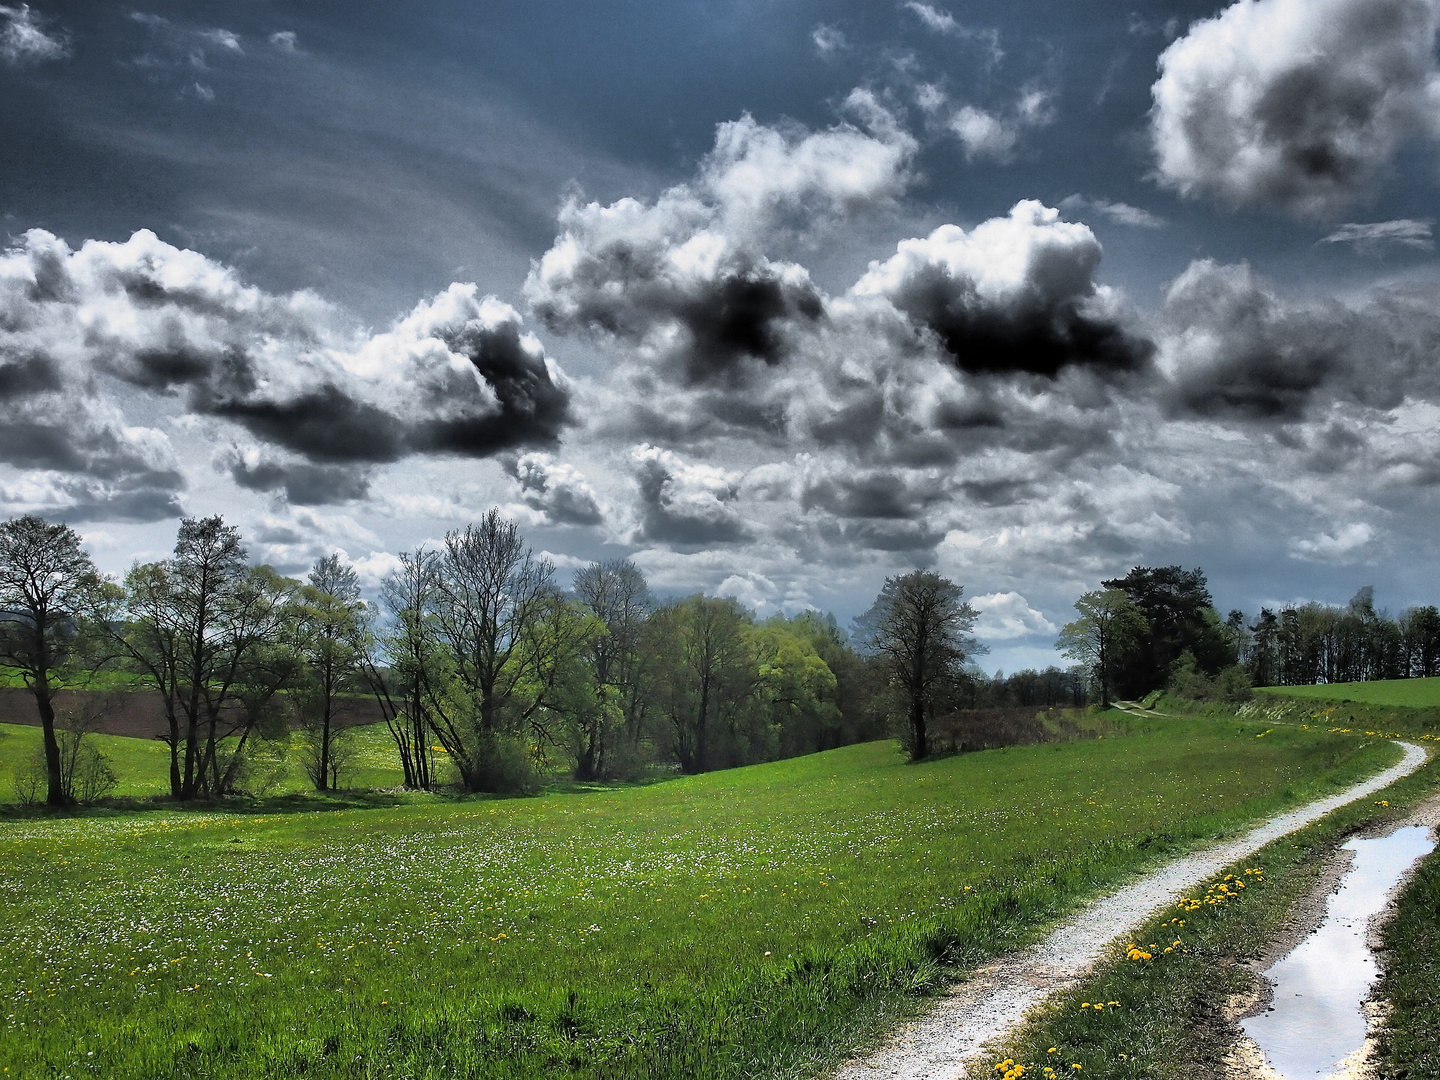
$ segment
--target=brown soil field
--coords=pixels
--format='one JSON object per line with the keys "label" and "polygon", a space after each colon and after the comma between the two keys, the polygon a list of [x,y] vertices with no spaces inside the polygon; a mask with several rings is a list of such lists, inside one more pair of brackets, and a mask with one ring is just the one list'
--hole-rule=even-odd
{"label": "brown soil field", "polygon": [[[102,733],[141,738],[158,738],[167,730],[161,695],[152,691],[122,692],[101,692],[77,690],[63,690],[55,693],[57,720],[64,726],[66,716],[94,712],[97,716],[94,729]],[[0,688],[0,723],[36,726],[40,724],[33,696],[26,690],[19,688]],[[336,720],[343,727],[381,722],[384,718],[378,705],[371,697],[347,697],[339,699]]]}

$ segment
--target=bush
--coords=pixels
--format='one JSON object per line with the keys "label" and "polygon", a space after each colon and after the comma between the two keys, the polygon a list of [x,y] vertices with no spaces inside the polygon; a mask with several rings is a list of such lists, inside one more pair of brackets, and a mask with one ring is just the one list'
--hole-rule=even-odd
{"label": "bush", "polygon": [[252,742],[246,749],[236,767],[230,790],[263,799],[275,793],[276,789],[289,778],[288,739],[279,738]]}
{"label": "bush", "polygon": [[47,784],[47,773],[43,749],[38,748],[16,766],[12,779],[12,783],[16,801],[20,805],[28,807],[37,805],[45,800]]}
{"label": "bush", "polygon": [[1240,704],[1250,700],[1252,688],[1250,676],[1240,665],[1232,665],[1221,670],[1212,677],[1199,669],[1192,654],[1186,650],[1172,667],[1167,689],[1170,694],[1190,701],[1229,704]]}
{"label": "bush", "polygon": [[607,750],[601,771],[603,779],[612,781],[637,782],[648,777],[652,771],[653,755],[649,747],[622,739]]}
{"label": "bush", "polygon": [[60,746],[62,769],[62,783],[71,799],[79,803],[91,803],[109,794],[118,785],[118,778],[114,770],[112,759],[87,740],[85,731],[58,730],[56,734]]}
{"label": "bush", "polygon": [[491,735],[481,737],[471,784],[475,790],[499,794],[536,794],[541,788],[541,781],[529,748],[521,739],[508,736]]}

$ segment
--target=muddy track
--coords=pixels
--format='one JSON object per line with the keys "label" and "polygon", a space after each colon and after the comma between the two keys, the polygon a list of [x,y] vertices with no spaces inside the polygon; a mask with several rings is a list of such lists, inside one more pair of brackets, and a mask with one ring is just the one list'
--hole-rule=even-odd
{"label": "muddy track", "polygon": [[1374,793],[1417,770],[1426,761],[1426,752],[1417,745],[1402,742],[1405,752],[1401,762],[1343,792],[1313,802],[1264,823],[1239,838],[1183,856],[1122,889],[1087,906],[1036,945],[972,973],[919,1018],[905,1026],[878,1052],[846,1064],[835,1075],[837,1080],[959,1080],[987,1043],[1013,1030],[1031,1009],[1050,995],[1070,987],[1100,960],[1112,943],[1191,891],[1193,887],[1270,843],[1313,822],[1340,807]]}

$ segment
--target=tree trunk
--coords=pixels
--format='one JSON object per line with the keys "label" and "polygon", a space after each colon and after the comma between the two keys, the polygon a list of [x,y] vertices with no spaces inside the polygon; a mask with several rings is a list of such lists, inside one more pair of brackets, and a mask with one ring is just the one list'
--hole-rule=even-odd
{"label": "tree trunk", "polygon": [[47,673],[41,671],[32,686],[42,727],[47,779],[47,804],[52,807],[63,808],[72,805],[72,800],[64,785],[58,742],[55,731],[55,717]]}
{"label": "tree trunk", "polygon": [[327,688],[322,721],[320,756],[317,781],[317,790],[322,791],[328,790],[330,786],[329,777],[331,753],[331,695]]}
{"label": "tree trunk", "polygon": [[920,760],[928,756],[929,749],[927,727],[924,708],[924,700],[923,691],[912,691],[910,711],[910,720],[912,735],[912,760]]}

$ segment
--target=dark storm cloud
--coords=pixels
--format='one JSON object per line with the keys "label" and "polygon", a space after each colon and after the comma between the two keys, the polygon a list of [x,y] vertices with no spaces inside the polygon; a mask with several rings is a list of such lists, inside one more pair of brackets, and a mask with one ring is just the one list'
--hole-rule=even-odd
{"label": "dark storm cloud", "polygon": [[[309,292],[277,296],[244,284],[230,268],[140,231],[122,245],[89,241],[75,252],[49,234],[35,229],[0,260],[0,397],[60,391],[71,400],[91,399],[99,392],[96,375],[108,375],[144,392],[177,399],[191,413],[231,420],[267,442],[325,465],[390,462],[415,453],[483,457],[515,448],[552,445],[571,418],[567,383],[513,309],[467,285],[454,285],[379,334],[359,335],[336,310]],[[267,473],[279,485],[315,502],[319,492],[312,484]],[[62,460],[62,446],[30,439],[29,458]],[[78,444],[63,467],[77,470]],[[12,461],[26,440],[10,438]]]}
{"label": "dark storm cloud", "polygon": [[[743,381],[747,360],[774,366],[786,356],[787,323],[812,322],[823,316],[822,299],[804,270],[792,264],[777,264],[734,248],[719,234],[687,238],[688,252],[669,229],[646,236],[652,214],[674,215],[676,225],[686,216],[685,208],[664,202],[655,211],[633,205],[611,208],[567,206],[561,215],[563,238],[532,275],[526,289],[536,316],[550,329],[562,333],[589,333],[632,346],[651,346],[690,384]],[[635,218],[633,231],[618,227],[612,211]]]}
{"label": "dark storm cloud", "polygon": [[859,474],[831,475],[813,479],[803,490],[800,500],[801,511],[820,510],[843,519],[907,520],[919,517],[925,509],[945,499],[947,494],[943,482],[934,476],[906,475],[894,472],[873,471]]}
{"label": "dark storm cloud", "polygon": [[42,354],[7,354],[0,351],[0,401],[7,401],[49,391],[59,390],[62,386],[62,375],[58,365]]}
{"label": "dark storm cloud", "polygon": [[1160,77],[1153,87],[1152,136],[1159,180],[1186,195],[1211,195],[1233,205],[1270,207],[1305,217],[1328,218],[1368,192],[1376,175],[1389,162],[1406,134],[1435,130],[1435,109],[1440,96],[1434,53],[1438,9],[1434,0],[1241,0],[1211,19],[1196,23],[1160,57]]}
{"label": "dark storm cloud", "polygon": [[1194,263],[1169,287],[1160,316],[1163,363],[1172,378],[1167,400],[1173,412],[1214,418],[1281,423],[1298,421],[1331,402],[1347,402],[1378,409],[1393,409],[1409,396],[1428,401],[1440,400],[1440,380],[1433,363],[1440,346],[1440,296],[1434,286],[1377,289],[1356,301],[1288,301],[1245,266],[1222,266],[1207,260]]}
{"label": "dark storm cloud", "polygon": [[245,450],[235,447],[220,457],[218,463],[240,487],[262,492],[283,491],[287,502],[296,505],[323,505],[363,499],[369,496],[369,475],[365,469],[351,465],[321,465],[304,461],[282,460],[255,448]]}
{"label": "dark storm cloud", "polygon": [[940,227],[927,238],[902,241],[895,256],[883,263],[876,263],[854,289],[856,295],[882,295],[924,331],[932,332],[963,372],[982,375],[1026,373],[1053,377],[1069,366],[1121,372],[1141,370],[1152,355],[1150,343],[1129,328],[1093,275],[1102,257],[1100,245],[1086,225],[1061,221],[1058,212],[1031,200],[1018,203],[1007,217],[986,221],[969,232],[951,224]]}
{"label": "dark storm cloud", "polygon": [[62,520],[84,522],[146,523],[174,519],[186,513],[174,487],[150,486],[135,479],[121,484],[109,485],[86,482],[73,482],[60,485],[58,490],[68,500],[55,507],[52,513]]}

